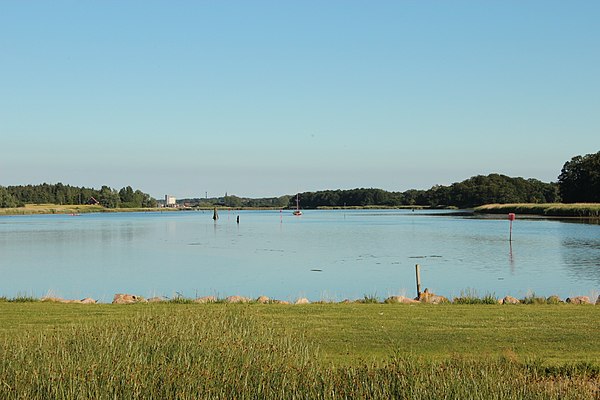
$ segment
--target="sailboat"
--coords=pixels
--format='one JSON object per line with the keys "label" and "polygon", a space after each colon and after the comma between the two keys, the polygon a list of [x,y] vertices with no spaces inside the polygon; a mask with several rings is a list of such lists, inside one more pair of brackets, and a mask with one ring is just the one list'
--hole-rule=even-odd
{"label": "sailboat", "polygon": [[299,208],[299,194],[297,194],[296,201],[296,210],[294,210],[293,215],[297,216],[301,216],[302,215],[302,211]]}

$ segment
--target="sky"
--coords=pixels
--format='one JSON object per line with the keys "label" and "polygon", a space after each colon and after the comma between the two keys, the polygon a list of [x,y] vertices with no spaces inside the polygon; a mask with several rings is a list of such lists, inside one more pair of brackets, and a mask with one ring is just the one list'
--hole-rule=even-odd
{"label": "sky", "polygon": [[231,195],[246,197],[268,197],[307,191],[369,187],[398,191],[450,184],[476,175],[496,173],[555,182],[563,164],[574,156],[600,151],[600,1],[334,1],[26,1],[0,1],[0,186],[57,183],[99,188],[132,186],[161,199],[167,193],[180,198]]}

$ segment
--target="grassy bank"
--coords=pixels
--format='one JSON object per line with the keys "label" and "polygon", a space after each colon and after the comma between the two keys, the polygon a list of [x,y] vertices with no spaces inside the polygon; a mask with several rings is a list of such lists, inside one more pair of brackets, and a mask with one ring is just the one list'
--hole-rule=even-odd
{"label": "grassy bank", "polygon": [[168,211],[178,210],[177,209],[161,208],[119,208],[111,209],[98,205],[66,205],[44,204],[28,204],[23,207],[9,208],[0,208],[0,215],[22,215],[45,214],[80,214],[87,213],[110,212],[145,212]]}
{"label": "grassy bank", "polygon": [[[164,212],[187,211],[199,210],[206,211],[212,211],[215,207],[197,208],[186,207],[172,208],[165,207],[149,208],[108,208],[98,205],[67,205],[45,204],[28,204],[22,207],[8,208],[0,208],[0,215],[23,215],[46,214],[78,214],[89,213],[112,212]],[[220,211],[237,210],[270,210],[279,211],[281,208],[267,207],[246,207],[234,208],[221,206],[216,208]]]}
{"label": "grassy bank", "polygon": [[535,215],[557,217],[571,217],[594,218],[600,218],[600,203],[575,203],[571,204],[553,203],[542,204],[526,203],[520,204],[490,204],[477,207],[473,210],[477,213],[502,214],[514,213],[518,214]]}
{"label": "grassy bank", "polygon": [[93,305],[70,305],[50,303],[0,303],[0,398],[141,398],[147,399],[230,398],[332,399],[339,398],[425,398],[592,399],[597,397],[600,383],[600,333],[597,329],[600,309],[594,306],[530,306],[524,307],[472,305],[423,306],[371,304],[290,306],[247,304],[139,304],[127,306]]}
{"label": "grassy bank", "polygon": [[[190,207],[168,208],[164,207],[156,208],[108,208],[98,205],[68,205],[46,204],[28,204],[22,207],[8,208],[0,208],[0,215],[22,215],[45,214],[76,214],[106,212],[155,212],[159,211],[163,212],[200,210],[203,211],[212,211],[215,207]],[[317,208],[321,210],[346,209],[347,210],[366,210],[387,209],[391,210],[398,209],[413,209],[417,210],[434,209],[433,207],[423,206],[398,206],[394,207],[384,206],[357,206],[335,207],[324,207]],[[247,210],[250,211],[278,211],[283,208],[277,207],[232,207],[216,206],[220,212],[229,211]],[[444,209],[456,209],[456,207],[444,207]],[[287,208],[282,209],[287,210]]]}

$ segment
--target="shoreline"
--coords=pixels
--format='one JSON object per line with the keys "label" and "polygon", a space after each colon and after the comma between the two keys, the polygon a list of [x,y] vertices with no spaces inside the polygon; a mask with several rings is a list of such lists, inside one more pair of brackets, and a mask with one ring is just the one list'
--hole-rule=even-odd
{"label": "shoreline", "polygon": [[465,305],[556,305],[564,304],[579,305],[595,305],[600,306],[600,295],[595,299],[588,296],[573,296],[563,299],[556,295],[545,297],[532,294],[520,299],[508,295],[501,298],[489,294],[482,297],[468,293],[450,299],[443,296],[432,293],[426,289],[420,295],[414,298],[398,295],[393,295],[383,299],[373,296],[366,295],[361,298],[352,300],[347,298],[341,301],[325,300],[311,301],[304,297],[299,297],[292,301],[279,300],[262,295],[256,298],[252,298],[236,295],[225,297],[218,297],[213,295],[190,298],[179,296],[172,297],[158,296],[147,298],[137,295],[119,293],[115,294],[112,303],[101,302],[89,297],[81,299],[69,299],[48,295],[39,298],[32,296],[18,296],[11,298],[0,296],[0,303],[50,303],[73,304],[135,304],[158,303],[183,304],[234,304],[238,303],[249,304],[269,304],[292,305],[323,304],[402,304]]}
{"label": "shoreline", "polygon": [[[223,206],[205,207],[178,207],[174,208],[168,207],[144,208],[107,208],[97,205],[67,205],[45,204],[29,204],[23,207],[0,208],[0,216],[27,215],[44,215],[63,214],[104,213],[135,212],[171,212],[212,211],[216,208],[219,211],[269,211],[292,210],[288,207],[232,207]],[[303,209],[306,210],[409,210],[459,210],[455,207],[444,207],[418,206],[322,206],[312,209]]]}
{"label": "shoreline", "polygon": [[[510,204],[488,204],[466,209],[460,209],[456,207],[436,207],[419,205],[407,206],[320,206],[316,208],[303,210],[416,210],[420,211],[433,210],[447,210],[449,214],[480,217],[501,215],[510,213],[514,213],[523,218],[539,218],[600,221],[600,203],[575,203],[571,204],[557,203],[512,203]],[[224,206],[208,207],[181,207],[173,208],[167,207],[145,208],[107,208],[97,205],[67,205],[45,204],[29,204],[23,207],[7,208],[0,208],[0,216],[37,215],[52,215],[56,214],[73,215],[92,213],[113,213],[134,212],[138,213],[157,212],[178,212],[209,211],[216,209],[220,211],[229,210],[234,211],[270,211],[291,210],[286,207],[228,207]]]}
{"label": "shoreline", "polygon": [[552,218],[568,218],[591,219],[596,220],[600,219],[600,203],[574,203],[570,204],[560,203],[514,203],[510,204],[489,204],[476,207],[473,210],[474,214],[503,214],[514,213],[518,215],[536,216]]}
{"label": "shoreline", "polygon": [[[43,205],[30,205],[25,207],[11,208],[0,208],[0,216],[39,215],[63,215],[80,214],[103,213],[123,213],[127,212],[136,213],[180,212],[207,211],[213,211],[215,207],[207,208],[199,208],[185,207],[171,208],[167,207],[147,208],[107,208],[100,206],[76,205],[57,205],[45,204]],[[245,207],[240,208],[224,207],[216,207],[218,211],[227,210],[270,210],[277,211],[281,208]]]}

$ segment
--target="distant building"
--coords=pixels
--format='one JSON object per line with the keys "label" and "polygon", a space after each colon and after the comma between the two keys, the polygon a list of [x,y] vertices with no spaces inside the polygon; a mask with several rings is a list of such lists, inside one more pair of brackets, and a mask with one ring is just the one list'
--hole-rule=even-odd
{"label": "distant building", "polygon": [[173,196],[169,195],[165,195],[165,207],[177,207],[176,198]]}

